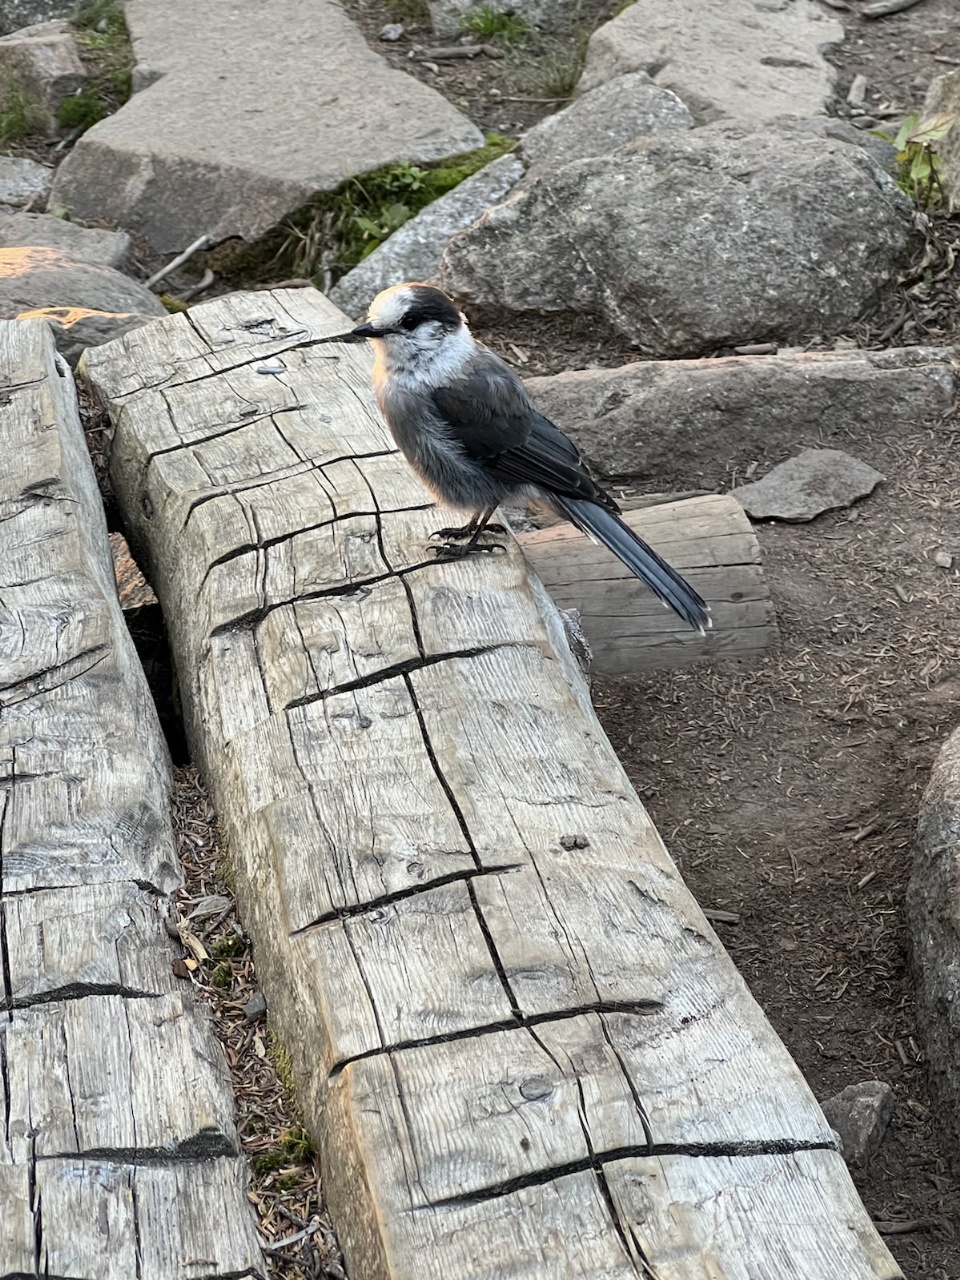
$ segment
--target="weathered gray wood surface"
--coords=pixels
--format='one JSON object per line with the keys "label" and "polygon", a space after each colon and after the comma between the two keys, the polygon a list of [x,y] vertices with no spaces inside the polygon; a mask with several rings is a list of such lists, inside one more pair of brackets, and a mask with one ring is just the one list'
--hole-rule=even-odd
{"label": "weathered gray wood surface", "polygon": [[710,606],[714,628],[702,637],[691,631],[614,557],[566,523],[518,535],[518,541],[532,567],[560,608],[577,608],[593,657],[592,669],[600,674],[623,675],[650,669],[677,667],[701,660],[755,655],[775,645],[778,639],[775,612],[761,569],[759,543],[741,506],[731,497],[713,494],[626,512],[623,520],[679,570]]}
{"label": "weathered gray wood surface", "polygon": [[175,952],[165,932],[166,896],[179,877],[169,813],[169,762],[149,693],[120,611],[100,499],[80,425],[71,375],[55,354],[51,332],[42,321],[0,322],[0,731],[0,949],[3,1005],[0,1048],[0,1276],[68,1277],[72,1280],[183,1280],[218,1275],[263,1275],[263,1261],[249,1208],[224,1057],[209,1022],[170,969]]}
{"label": "weathered gray wood surface", "polygon": [[662,1280],[825,1280],[888,1280],[900,1274],[859,1203],[819,1107],[686,889],[601,730],[549,599],[514,543],[496,559],[437,565],[426,546],[441,517],[394,453],[368,393],[368,354],[315,343],[345,319],[317,293],[232,295],[88,353],[83,371],[114,420],[112,480],[169,622],[191,740],[214,793],[275,1028],[291,1051],[307,1118],[321,1140],[327,1193],[352,1274],[365,1280],[602,1280],[658,1275]]}

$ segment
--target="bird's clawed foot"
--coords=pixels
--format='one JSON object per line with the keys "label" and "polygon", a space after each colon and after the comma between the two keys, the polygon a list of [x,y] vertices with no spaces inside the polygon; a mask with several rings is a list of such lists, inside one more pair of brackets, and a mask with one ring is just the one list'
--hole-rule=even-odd
{"label": "bird's clawed foot", "polygon": [[473,542],[467,545],[447,542],[440,545],[429,548],[439,560],[452,560],[461,559],[476,554],[493,554],[507,551],[506,547],[499,543],[487,543]]}
{"label": "bird's clawed foot", "polygon": [[[449,541],[465,541],[474,536],[477,529],[477,521],[475,520],[461,527],[444,527],[433,532],[429,537],[433,538],[443,538]],[[484,534],[502,535],[506,533],[505,527],[495,523],[488,523],[483,530]]]}

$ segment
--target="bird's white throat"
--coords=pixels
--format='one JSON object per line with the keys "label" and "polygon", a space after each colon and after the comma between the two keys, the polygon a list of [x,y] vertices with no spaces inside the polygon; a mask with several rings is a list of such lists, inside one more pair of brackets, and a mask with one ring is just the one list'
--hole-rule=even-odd
{"label": "bird's white throat", "polygon": [[378,384],[388,379],[411,391],[431,389],[448,384],[460,374],[476,352],[477,345],[466,325],[451,331],[436,323],[427,323],[408,333],[390,334],[383,338],[374,339],[375,354],[374,381]]}

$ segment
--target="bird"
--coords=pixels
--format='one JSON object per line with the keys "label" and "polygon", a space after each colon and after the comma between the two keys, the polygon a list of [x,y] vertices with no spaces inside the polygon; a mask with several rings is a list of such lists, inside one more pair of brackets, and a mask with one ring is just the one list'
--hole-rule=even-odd
{"label": "bird", "polygon": [[552,421],[538,412],[521,380],[503,360],[473,337],[466,319],[452,299],[440,289],[424,283],[408,281],[380,291],[370,304],[365,321],[348,332],[320,338],[321,343],[372,343],[375,350],[373,389],[382,415],[396,443],[419,478],[441,504],[472,514],[467,524],[435,531],[445,541],[433,550],[444,559],[503,550],[502,544],[482,542],[485,535],[506,531],[490,519],[500,504],[524,505],[539,500],[586,535],[605,546],[686,623],[702,635],[712,624],[707,604],[688,582],[621,520],[619,505],[590,475],[575,445]]}

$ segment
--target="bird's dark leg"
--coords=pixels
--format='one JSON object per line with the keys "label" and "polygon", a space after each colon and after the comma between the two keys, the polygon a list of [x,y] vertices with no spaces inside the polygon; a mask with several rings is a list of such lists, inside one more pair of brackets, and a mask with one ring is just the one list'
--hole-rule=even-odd
{"label": "bird's dark leg", "polygon": [[[475,554],[490,554],[506,550],[501,543],[481,543],[479,540],[485,531],[505,533],[503,526],[489,523],[496,508],[492,507],[474,517],[470,524],[462,529],[444,530],[437,531],[437,535],[451,537],[459,541],[448,541],[438,547],[432,548],[439,559],[456,559]],[[460,540],[469,539],[464,545],[460,545]]]}
{"label": "bird's dark leg", "polygon": [[488,511],[481,522],[481,513],[477,513],[465,526],[442,527],[429,535],[433,538],[442,538],[448,541],[465,541],[473,538],[483,531],[495,534],[502,534],[506,532],[504,526],[497,524],[488,524],[489,518],[492,513]]}

